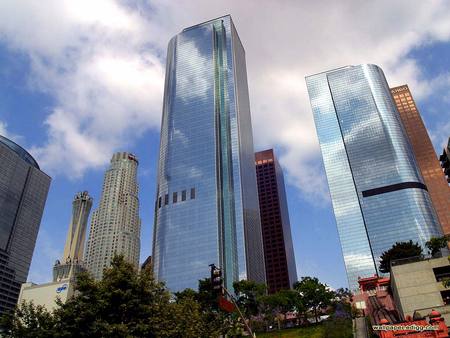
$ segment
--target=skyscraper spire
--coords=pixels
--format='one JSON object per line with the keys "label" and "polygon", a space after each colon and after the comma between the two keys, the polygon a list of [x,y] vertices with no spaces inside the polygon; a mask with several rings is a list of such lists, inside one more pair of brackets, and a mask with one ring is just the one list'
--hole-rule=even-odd
{"label": "skyscraper spire", "polygon": [[76,273],[84,269],[83,261],[84,253],[84,246],[87,222],[92,205],[92,200],[87,191],[79,192],[74,198],[72,205],[72,218],[70,222],[65,245],[62,261],[57,261],[54,267],[53,279],[56,281],[74,277]]}

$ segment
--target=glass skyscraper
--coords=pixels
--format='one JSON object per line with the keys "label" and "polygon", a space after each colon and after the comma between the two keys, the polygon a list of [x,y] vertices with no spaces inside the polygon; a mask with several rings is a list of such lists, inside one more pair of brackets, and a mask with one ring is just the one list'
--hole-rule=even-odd
{"label": "glass skyscraper", "polygon": [[297,280],[297,274],[291,232],[287,200],[285,188],[283,171],[274,153],[273,148],[255,153],[255,160],[260,208],[264,250],[266,269],[266,275],[267,285],[269,293],[274,293],[282,289],[291,289]]}
{"label": "glass skyscraper", "polygon": [[170,40],[168,47],[156,200],[153,248],[153,268],[156,279],[164,281],[171,291],[198,287],[198,280],[209,276],[209,263],[222,268],[226,287],[232,290],[232,282],[243,279],[265,282],[265,270],[254,158],[251,122],[244,50],[230,16],[225,16],[185,29]]}
{"label": "glass skyscraper", "polygon": [[27,151],[12,141],[0,135],[0,316],[15,307],[18,299],[22,283],[26,282],[38,232],[50,184],[51,178],[39,169],[39,165]]}
{"label": "glass skyscraper", "polygon": [[350,288],[356,290],[358,277],[369,277],[378,272],[379,258],[383,251],[388,250],[395,242],[412,240],[423,246],[432,236],[442,236],[442,231],[419,169],[386,80],[381,69],[373,64],[346,67],[306,77],[306,80],[332,201],[346,267]]}

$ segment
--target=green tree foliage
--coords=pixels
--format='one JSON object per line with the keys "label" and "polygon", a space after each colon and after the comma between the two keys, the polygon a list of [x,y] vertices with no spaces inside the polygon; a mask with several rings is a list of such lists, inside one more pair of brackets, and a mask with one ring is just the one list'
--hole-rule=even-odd
{"label": "green tree foliage", "polygon": [[260,284],[253,281],[241,280],[241,281],[233,283],[233,287],[235,292],[237,296],[237,303],[239,307],[246,317],[249,318],[252,316],[256,316],[259,312],[258,303],[259,305],[259,299],[266,294],[267,288],[265,284]]}
{"label": "green tree foliage", "polygon": [[[154,280],[150,268],[139,272],[121,256],[113,258],[111,267],[105,270],[103,279],[99,282],[92,279],[88,273],[78,274],[75,296],[63,303],[58,300],[56,309],[51,313],[40,306],[36,306],[31,303],[22,303],[11,315],[1,318],[1,337],[41,338],[90,337],[99,338],[170,337],[197,338],[217,337],[221,335],[242,336],[244,332],[244,324],[237,311],[230,313],[225,312],[219,308],[217,296],[213,291],[209,279],[199,280],[199,291],[188,289],[171,295],[164,285]],[[305,277],[296,283],[294,290],[283,290],[268,296],[265,285],[249,281],[234,282],[236,301],[244,315],[251,323],[262,330],[276,322],[280,328],[288,312],[297,312],[299,316],[306,315],[307,311],[313,311],[316,317],[318,310],[328,306],[332,300],[349,298],[348,290],[342,289],[335,294],[315,278]]]}
{"label": "green tree foliage", "polygon": [[429,251],[429,254],[434,257],[436,255],[444,248],[447,247],[447,244],[450,238],[450,236],[444,235],[446,236],[438,237],[434,237],[430,238],[430,240],[425,243],[426,246]]}
{"label": "green tree foliage", "polygon": [[0,321],[0,325],[2,329],[0,336],[7,338],[11,337],[32,338],[41,338],[52,337],[54,330],[55,322],[51,314],[43,306],[36,306],[30,302],[22,302],[18,308],[11,314],[8,314],[2,317]]}
{"label": "green tree foliage", "polygon": [[318,311],[325,308],[330,305],[332,301],[335,296],[334,292],[329,289],[326,284],[322,284],[317,278],[307,277],[302,277],[302,279],[294,284],[294,288],[300,295],[304,305],[308,309],[312,309],[317,323],[318,317]]}
{"label": "green tree foliage", "polygon": [[416,256],[422,256],[422,247],[417,243],[413,243],[411,240],[407,242],[396,242],[392,247],[392,248],[382,253],[380,261],[379,270],[384,273],[390,273],[390,266],[392,260],[415,257]]}
{"label": "green tree foliage", "polygon": [[37,307],[30,304],[21,304],[13,315],[3,319],[2,326],[6,337],[106,337],[110,338],[137,337],[185,337],[189,338],[208,337],[215,333],[208,329],[208,325],[200,304],[195,300],[194,295],[187,291],[175,301],[162,283],[155,282],[149,270],[144,270],[139,273],[120,256],[114,258],[110,268],[105,270],[103,280],[95,281],[86,273],[80,274],[77,279],[77,295],[68,300],[65,304],[59,302],[56,310],[51,315],[41,307]]}

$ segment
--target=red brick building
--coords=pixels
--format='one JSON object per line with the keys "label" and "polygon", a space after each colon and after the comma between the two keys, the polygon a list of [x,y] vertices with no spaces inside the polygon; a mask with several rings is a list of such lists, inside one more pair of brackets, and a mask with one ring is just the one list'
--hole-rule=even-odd
{"label": "red brick building", "polygon": [[281,289],[287,289],[291,288],[297,279],[296,267],[292,242],[289,217],[284,182],[283,173],[272,149],[255,153],[255,159],[257,178],[260,209],[265,261],[266,267],[266,278],[269,292],[273,293]]}

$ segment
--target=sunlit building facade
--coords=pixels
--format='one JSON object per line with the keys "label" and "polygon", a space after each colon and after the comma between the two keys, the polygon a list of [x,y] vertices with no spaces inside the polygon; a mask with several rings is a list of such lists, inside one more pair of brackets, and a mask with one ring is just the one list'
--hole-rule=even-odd
{"label": "sunlit building facade", "polygon": [[245,53],[230,16],[226,16],[185,29],[171,40],[168,47],[156,200],[152,259],[154,275],[159,280],[164,281],[171,291],[198,287],[198,280],[209,277],[209,264],[214,264],[222,269],[226,287],[231,290],[233,282],[242,279],[249,279],[265,283],[265,271],[255,169],[250,110],[246,73]]}
{"label": "sunlit building facade", "polygon": [[413,150],[417,163],[429,193],[435,210],[444,233],[450,235],[450,189],[444,174],[440,165],[439,160],[420,114],[408,86],[404,85],[390,89],[400,115],[400,117]]}
{"label": "sunlit building facade", "polygon": [[93,203],[93,199],[89,195],[87,191],[77,193],[75,196],[72,205],[72,217],[69,226],[62,260],[57,260],[53,268],[53,280],[54,282],[65,279],[75,278],[78,272],[85,270],[84,259],[84,246],[86,235],[86,231],[89,214]]}
{"label": "sunlit building facade", "polygon": [[442,236],[442,231],[428,192],[421,175],[387,82],[381,69],[373,64],[346,67],[306,77],[306,80],[332,201],[350,288],[357,289],[358,277],[370,277],[378,272],[379,258],[383,251],[388,250],[395,242],[412,240],[425,247],[425,242],[434,236]]}
{"label": "sunlit building facade", "polygon": [[102,279],[104,269],[109,267],[113,257],[117,255],[123,255],[126,261],[134,265],[137,270],[139,268],[140,248],[140,239],[141,221],[139,215],[139,205],[137,176],[138,160],[136,156],[127,152],[118,152],[112,156],[110,167],[105,174],[101,198],[97,209],[93,212],[89,236],[87,244],[85,262],[88,270],[96,280]]}
{"label": "sunlit building facade", "polygon": [[0,316],[15,307],[18,299],[22,283],[26,282],[31,261],[50,184],[51,178],[42,171],[33,157],[24,149],[12,141],[0,135]]}

